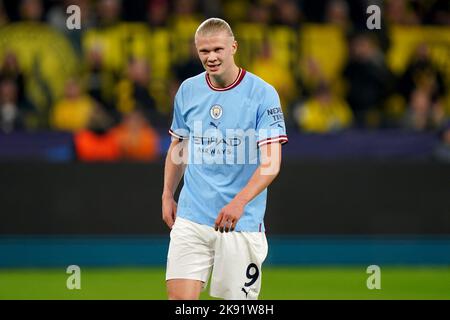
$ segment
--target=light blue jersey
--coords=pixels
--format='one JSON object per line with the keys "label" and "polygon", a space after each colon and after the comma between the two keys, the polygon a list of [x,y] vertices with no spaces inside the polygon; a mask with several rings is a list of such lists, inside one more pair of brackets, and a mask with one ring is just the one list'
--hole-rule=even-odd
{"label": "light blue jersey", "polygon": [[[225,88],[217,88],[213,86],[206,72],[186,80],[182,83],[175,97],[173,121],[169,132],[174,139],[189,139],[188,148],[188,163],[184,176],[184,185],[179,196],[177,215],[197,223],[212,226],[222,208],[230,202],[247,184],[260,163],[258,146],[271,143],[284,143],[288,142],[279,96],[273,87],[252,73],[240,69],[239,76],[231,85]],[[265,215],[267,188],[245,206],[244,212],[236,226],[236,231],[265,231],[263,219]]]}

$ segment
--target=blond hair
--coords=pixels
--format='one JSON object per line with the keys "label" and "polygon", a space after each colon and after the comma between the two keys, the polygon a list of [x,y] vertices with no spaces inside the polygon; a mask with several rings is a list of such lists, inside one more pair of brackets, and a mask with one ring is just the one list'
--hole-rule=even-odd
{"label": "blond hair", "polygon": [[195,37],[200,36],[207,36],[215,34],[222,32],[225,32],[228,36],[233,37],[234,37],[234,35],[230,26],[225,20],[218,18],[209,18],[201,23],[197,29],[195,35]]}

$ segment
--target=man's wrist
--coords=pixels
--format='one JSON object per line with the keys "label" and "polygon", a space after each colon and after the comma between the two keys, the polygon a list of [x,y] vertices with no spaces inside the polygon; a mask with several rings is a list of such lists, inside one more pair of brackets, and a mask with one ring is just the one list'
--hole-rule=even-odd
{"label": "man's wrist", "polygon": [[248,200],[243,196],[238,194],[234,199],[235,202],[236,200],[236,202],[244,207],[248,204],[249,200]]}
{"label": "man's wrist", "polygon": [[167,199],[173,199],[173,193],[169,191],[163,191],[162,198],[162,200]]}

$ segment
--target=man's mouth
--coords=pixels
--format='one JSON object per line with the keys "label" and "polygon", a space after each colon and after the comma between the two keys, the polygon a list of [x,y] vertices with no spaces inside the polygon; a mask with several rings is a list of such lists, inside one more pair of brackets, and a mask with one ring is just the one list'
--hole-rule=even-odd
{"label": "man's mouth", "polygon": [[210,69],[212,71],[217,71],[221,64],[216,64],[214,65],[207,65],[208,69]]}

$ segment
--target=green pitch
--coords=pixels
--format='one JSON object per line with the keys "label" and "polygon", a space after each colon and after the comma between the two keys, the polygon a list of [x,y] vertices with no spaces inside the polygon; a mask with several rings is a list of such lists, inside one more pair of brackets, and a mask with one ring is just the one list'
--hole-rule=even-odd
{"label": "green pitch", "polygon": [[[450,267],[381,267],[381,290],[369,290],[366,285],[367,278],[371,275],[366,274],[366,267],[310,267],[288,268],[266,267],[263,272],[261,299],[450,299]],[[0,299],[166,299],[166,295],[163,268],[86,268],[81,267],[81,290],[67,290],[66,281],[70,275],[66,274],[64,268],[58,269],[0,269]],[[209,299],[207,292],[203,292],[202,299]]]}

